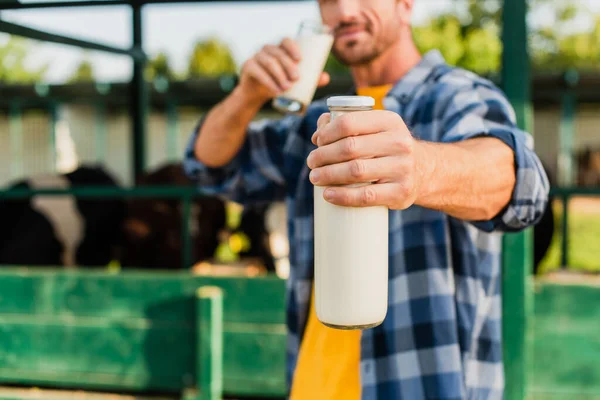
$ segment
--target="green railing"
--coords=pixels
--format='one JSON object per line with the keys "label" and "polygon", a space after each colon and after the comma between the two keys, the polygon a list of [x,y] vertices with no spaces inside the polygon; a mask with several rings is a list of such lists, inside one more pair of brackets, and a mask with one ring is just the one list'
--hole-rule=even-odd
{"label": "green railing", "polygon": [[550,195],[560,199],[562,202],[562,222],[561,231],[562,235],[561,240],[561,255],[560,259],[562,268],[567,268],[569,265],[569,219],[569,202],[573,196],[589,196],[600,197],[600,188],[596,187],[555,187],[550,190]]}

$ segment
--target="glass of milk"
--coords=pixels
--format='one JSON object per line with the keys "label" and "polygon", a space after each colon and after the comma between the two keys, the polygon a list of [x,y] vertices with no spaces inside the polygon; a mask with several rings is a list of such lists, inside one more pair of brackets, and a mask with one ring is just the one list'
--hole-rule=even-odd
{"label": "glass of milk", "polygon": [[[382,323],[387,313],[388,303],[388,208],[380,206],[368,207],[345,207],[334,205],[324,200],[323,195],[326,187],[314,186],[315,282],[315,306],[318,319],[328,327],[347,330],[372,328]],[[329,98],[327,102],[333,120],[340,115],[349,112],[359,112],[372,109],[374,102],[373,97],[357,96],[339,96]],[[369,181],[352,186],[370,185]]]}
{"label": "glass of milk", "polygon": [[318,83],[319,79],[324,68],[334,40],[332,32],[330,28],[317,22],[309,21],[305,21],[301,25],[296,41],[301,53],[301,59],[298,65],[298,73],[299,77],[290,88],[273,100],[272,104],[274,108],[284,113],[303,114],[308,106],[312,102]]}

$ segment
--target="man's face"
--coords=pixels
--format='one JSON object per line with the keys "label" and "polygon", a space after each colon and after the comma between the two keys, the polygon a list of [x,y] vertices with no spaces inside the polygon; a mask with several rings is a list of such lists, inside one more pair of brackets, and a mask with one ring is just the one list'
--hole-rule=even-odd
{"label": "man's face", "polygon": [[404,32],[408,32],[404,28],[409,25],[412,0],[318,0],[323,23],[334,29],[335,40],[332,51],[335,57],[341,62],[349,66],[354,66],[367,64],[375,59],[398,40]]}

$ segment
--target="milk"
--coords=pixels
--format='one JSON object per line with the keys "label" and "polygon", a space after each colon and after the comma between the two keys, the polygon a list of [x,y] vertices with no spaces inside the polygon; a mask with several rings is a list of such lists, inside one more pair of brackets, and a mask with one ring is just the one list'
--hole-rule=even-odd
{"label": "milk", "polygon": [[[364,329],[376,326],[383,322],[387,313],[388,295],[388,208],[379,206],[373,207],[341,207],[328,202],[322,197],[326,187],[314,186],[315,277],[315,306],[318,319],[327,326],[339,329]],[[339,115],[332,107],[332,119]],[[366,184],[353,185],[362,186]]]}
{"label": "milk", "polygon": [[303,114],[308,106],[312,102],[318,83],[319,79],[324,68],[334,40],[331,34],[323,32],[309,31],[300,34],[296,41],[301,53],[301,59],[297,66],[299,78],[289,89],[273,100],[273,107],[284,112],[289,112],[299,114]]}

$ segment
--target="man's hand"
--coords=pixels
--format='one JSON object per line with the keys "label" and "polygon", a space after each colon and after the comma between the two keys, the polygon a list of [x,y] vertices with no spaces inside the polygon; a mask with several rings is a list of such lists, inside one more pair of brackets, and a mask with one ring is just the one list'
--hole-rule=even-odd
{"label": "man's hand", "polygon": [[[257,53],[245,62],[241,70],[239,89],[243,91],[247,96],[256,99],[257,104],[262,104],[289,89],[299,78],[298,64],[302,56],[300,49],[296,42],[286,37],[279,45],[266,45]],[[319,87],[325,85],[329,82],[329,75],[323,71],[318,84]]]}
{"label": "man's hand", "polygon": [[425,174],[421,144],[411,134],[399,115],[391,111],[376,110],[344,114],[330,123],[330,114],[323,114],[318,121],[318,128],[311,140],[319,147],[308,156],[307,165],[311,168],[310,181],[317,186],[333,186],[372,182],[377,184],[353,188],[341,187],[329,187],[324,193],[325,199],[334,204],[344,206],[386,206],[392,209],[406,209],[415,203]]}

